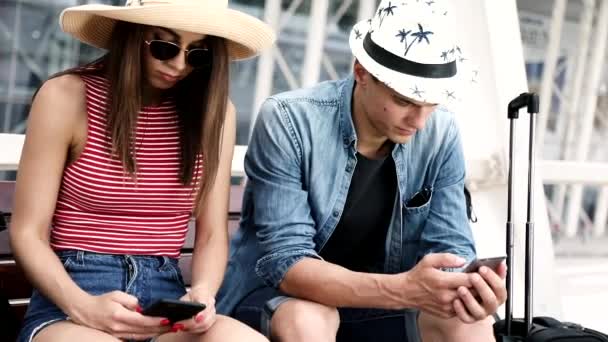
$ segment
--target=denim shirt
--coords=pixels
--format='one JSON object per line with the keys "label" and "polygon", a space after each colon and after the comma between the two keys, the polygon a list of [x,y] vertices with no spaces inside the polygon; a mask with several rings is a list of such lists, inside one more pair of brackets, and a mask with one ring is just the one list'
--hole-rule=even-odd
{"label": "denim shirt", "polygon": [[[320,258],[319,254],[336,227],[343,211],[356,162],[357,137],[352,118],[351,104],[355,78],[351,76],[343,80],[324,82],[312,88],[296,90],[272,96],[262,104],[245,159],[245,169],[247,176],[240,227],[231,242],[229,263],[223,285],[218,295],[218,311],[228,315],[240,301],[255,289],[265,286],[278,287],[288,270],[303,258]],[[475,247],[467,216],[463,190],[465,174],[463,154],[458,130],[453,113],[439,107],[430,116],[424,128],[420,130],[406,144],[396,144],[391,154],[395,164],[398,188],[385,244],[384,273],[391,274],[410,270],[425,254],[439,252],[455,253],[471,261],[475,256]]]}

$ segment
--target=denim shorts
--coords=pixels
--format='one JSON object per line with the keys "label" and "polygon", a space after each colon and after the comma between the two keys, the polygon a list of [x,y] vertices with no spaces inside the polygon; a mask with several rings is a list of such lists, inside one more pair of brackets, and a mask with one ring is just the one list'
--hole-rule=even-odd
{"label": "denim shorts", "polygon": [[[177,259],[161,256],[118,255],[104,254],[82,251],[71,250],[56,252],[68,273],[76,284],[85,291],[92,295],[99,295],[117,290],[125,292],[138,298],[140,307],[145,307],[159,299],[178,299],[186,293],[184,282],[179,268]],[[22,342],[31,342],[34,336],[50,324],[68,319],[67,315],[53,303],[47,299],[38,291],[34,290],[25,316],[23,326],[17,341]]]}
{"label": "denim shorts", "polygon": [[[412,310],[356,309],[352,308],[339,308],[340,322],[336,342],[363,342],[386,341],[396,341],[419,342],[420,338],[417,326],[418,310]],[[265,287],[256,290],[243,299],[233,312],[232,316],[270,338],[270,322],[273,314],[281,304],[292,298],[273,288]]]}

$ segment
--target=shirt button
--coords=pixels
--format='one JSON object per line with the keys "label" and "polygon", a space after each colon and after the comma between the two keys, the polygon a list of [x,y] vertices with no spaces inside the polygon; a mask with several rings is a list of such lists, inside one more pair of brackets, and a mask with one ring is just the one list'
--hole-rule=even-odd
{"label": "shirt button", "polygon": [[348,164],[350,165],[347,165],[346,170],[346,172],[350,173],[351,171],[352,173],[353,169],[352,165]]}
{"label": "shirt button", "polygon": [[336,217],[338,217],[340,213],[339,214],[339,210],[338,212],[337,210],[333,212],[333,216]]}

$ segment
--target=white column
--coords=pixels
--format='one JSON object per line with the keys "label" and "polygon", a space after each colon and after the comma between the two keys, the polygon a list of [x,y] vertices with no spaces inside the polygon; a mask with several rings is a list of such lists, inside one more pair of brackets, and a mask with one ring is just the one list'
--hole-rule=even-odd
{"label": "white column", "polygon": [[376,1],[374,0],[359,0],[358,17],[358,22],[364,20],[368,19],[372,17],[375,11],[376,7]]}
{"label": "white column", "polygon": [[[372,18],[375,12],[376,8],[376,0],[359,0],[359,3],[357,17],[357,23],[361,21],[366,20]],[[351,61],[354,62],[354,56],[351,55]],[[353,64],[354,63],[351,63],[351,68]]]}
{"label": "white column", "polygon": [[[464,138],[466,158],[470,158],[471,154],[483,152],[482,159],[486,153],[499,153],[502,157],[507,155],[509,121],[506,112],[508,103],[518,95],[528,89],[516,1],[512,0],[491,1],[487,0],[469,0],[472,4],[455,8],[457,22],[467,23],[459,26],[463,31],[461,35],[464,44],[479,68],[479,95],[460,107],[469,109],[457,117],[462,132],[469,132]],[[542,193],[542,170],[539,166],[535,183],[536,198],[535,205],[535,263],[542,266],[543,272],[535,272],[535,289],[534,314],[560,316],[561,306],[555,282],[553,251],[545,202]],[[479,222],[472,227],[477,243],[479,255],[494,255],[505,252],[507,187],[505,183],[474,191],[472,195]],[[523,109],[517,124],[516,168],[515,197],[515,229],[514,302],[514,316],[523,317],[523,286],[524,225],[526,214],[525,205],[527,181],[526,172],[529,116]],[[493,151],[485,146],[495,144],[497,150]]]}
{"label": "white column", "polygon": [[[258,114],[258,111],[263,101],[272,93],[274,69],[274,62],[273,51],[274,47],[267,49],[259,56],[256,80],[255,93],[250,124],[250,136]],[[281,13],[281,0],[266,0],[265,7],[264,21],[272,27],[278,36],[281,32],[276,32],[279,25],[279,21]]]}
{"label": "white column", "polygon": [[305,57],[301,73],[301,85],[304,87],[311,86],[319,81],[320,71],[322,60],[323,50],[325,39],[325,29],[327,21],[328,11],[328,0],[313,0],[312,5],[309,24],[309,30]]}
{"label": "white column", "polygon": [[15,83],[17,68],[17,55],[20,48],[19,43],[20,38],[21,14],[21,2],[17,0],[15,7],[15,14],[12,38],[12,50],[8,81],[8,88],[7,97],[8,101],[5,108],[3,128],[2,132],[9,132],[12,119],[12,103],[15,90]]}
{"label": "white column", "polygon": [[542,152],[544,148],[544,139],[547,122],[550,111],[551,102],[553,90],[555,70],[560,52],[560,42],[561,34],[567,2],[566,0],[555,0],[553,6],[553,12],[549,35],[549,41],[544,62],[544,68],[540,92],[540,106],[537,125],[537,136],[538,150],[537,155],[542,156]]}
{"label": "white column", "polygon": [[[587,72],[588,78],[586,83],[588,87],[585,96],[580,118],[581,125],[580,129],[577,133],[578,143],[574,156],[576,161],[582,161],[586,160],[589,150],[593,129],[593,125],[597,102],[597,94],[599,87],[603,70],[606,45],[606,41],[608,37],[608,0],[602,0],[599,13],[597,20],[595,39],[589,71]],[[575,235],[577,230],[577,225],[582,203],[583,186],[579,184],[572,186],[572,190],[570,195],[567,209],[566,224],[565,230],[566,236],[571,237]]]}
{"label": "white column", "polygon": [[596,204],[596,207],[594,219],[593,236],[597,237],[601,236],[605,234],[608,223],[608,185],[601,188]]}
{"label": "white column", "polygon": [[[575,62],[576,67],[574,73],[574,77],[570,88],[572,93],[566,109],[566,135],[562,143],[562,155],[564,160],[569,160],[572,156],[573,145],[575,144],[575,136],[577,133],[577,120],[581,95],[582,90],[584,86],[583,82],[587,63],[590,39],[595,7],[595,0],[583,0],[584,9],[582,12],[579,24],[579,28],[578,45],[579,47]],[[565,196],[568,186],[564,184],[560,184],[557,188],[554,200],[556,210],[562,217]]]}

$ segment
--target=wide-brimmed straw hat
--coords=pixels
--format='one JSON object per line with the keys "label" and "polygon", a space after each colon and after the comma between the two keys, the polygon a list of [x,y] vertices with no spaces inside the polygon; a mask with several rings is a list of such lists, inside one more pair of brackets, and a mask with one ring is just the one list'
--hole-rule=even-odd
{"label": "wide-brimmed straw hat", "polygon": [[60,24],[63,30],[83,42],[99,48],[108,48],[114,26],[117,21],[124,21],[152,26],[156,26],[221,37],[227,40],[229,53],[232,59],[244,59],[257,55],[262,50],[272,45],[275,39],[275,35],[269,26],[256,18],[238,11],[228,8],[228,0],[127,0],[125,6],[115,6],[96,4],[91,4],[72,7],[66,9],[61,13]]}
{"label": "wide-brimmed straw hat", "polygon": [[458,31],[452,20],[449,0],[421,1],[417,0],[397,1],[381,1],[373,18],[360,22],[354,26],[351,32],[349,42],[353,54],[365,69],[378,79],[401,95],[423,102],[450,106],[459,102],[473,89],[477,80],[477,72],[473,64],[465,55],[457,39]]}

